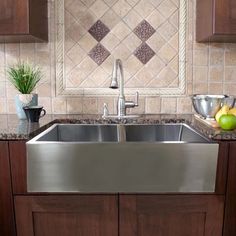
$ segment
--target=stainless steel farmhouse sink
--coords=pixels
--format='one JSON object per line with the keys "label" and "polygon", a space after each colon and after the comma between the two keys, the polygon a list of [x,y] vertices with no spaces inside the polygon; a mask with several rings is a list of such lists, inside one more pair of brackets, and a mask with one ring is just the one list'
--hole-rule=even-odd
{"label": "stainless steel farmhouse sink", "polygon": [[117,127],[113,125],[87,125],[62,124],[58,125],[55,125],[38,138],[37,141],[42,141],[67,142],[113,142],[118,141],[117,131]]}
{"label": "stainless steel farmhouse sink", "polygon": [[218,144],[211,141],[203,136],[186,124],[153,124],[149,125],[127,124],[96,125],[84,124],[55,124],[28,142],[27,143],[27,182],[28,192],[53,192],[112,193],[162,193],[195,192],[214,192],[215,188],[217,162],[218,158]]}

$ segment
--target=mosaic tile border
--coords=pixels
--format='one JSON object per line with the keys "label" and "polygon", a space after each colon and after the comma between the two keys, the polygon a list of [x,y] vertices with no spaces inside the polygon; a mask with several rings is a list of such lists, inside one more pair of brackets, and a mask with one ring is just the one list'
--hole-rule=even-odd
{"label": "mosaic tile border", "polygon": [[[64,21],[64,0],[55,0],[56,14],[56,28],[57,26],[56,35],[56,90],[57,96],[97,96],[116,95],[117,92],[108,88],[67,88],[66,85],[64,69],[64,42],[65,38]],[[187,0],[180,0],[179,15],[179,86],[174,88],[126,88],[124,92],[128,95],[133,95],[138,89],[140,95],[147,96],[156,96],[154,95],[171,96],[181,95],[185,94],[186,86],[186,42],[187,20]]]}

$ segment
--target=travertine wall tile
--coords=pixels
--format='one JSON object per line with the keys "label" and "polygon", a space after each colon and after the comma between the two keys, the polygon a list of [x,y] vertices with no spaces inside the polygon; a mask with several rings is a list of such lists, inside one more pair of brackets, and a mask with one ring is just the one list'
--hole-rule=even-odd
{"label": "travertine wall tile", "polygon": [[96,114],[98,110],[98,103],[97,98],[94,98],[84,97],[82,101],[83,103],[83,113],[86,114]]}
{"label": "travertine wall tile", "polygon": [[46,97],[51,97],[52,95],[51,90],[52,92],[51,85],[50,83],[42,83],[41,85],[40,83],[36,90],[37,93],[41,95],[39,96]]}
{"label": "travertine wall tile", "polygon": [[[94,88],[109,87],[112,66],[115,57],[122,57],[125,73],[125,88],[143,88],[147,86],[151,88],[160,88],[164,86],[178,86],[178,13],[177,9],[181,0],[77,0],[65,0],[65,7],[69,10],[65,15],[66,22],[65,45],[65,72],[67,76],[67,86],[73,89],[78,87],[85,88],[89,86]],[[132,109],[128,109],[128,113],[137,114],[152,113],[187,113],[193,111],[190,96],[194,93],[228,94],[236,96],[236,44],[232,43],[227,44],[217,43],[195,43],[196,0],[188,0],[187,37],[186,46],[187,51],[186,78],[186,94],[180,97],[162,97],[156,96],[146,97],[140,96],[140,107]],[[12,65],[20,60],[27,60],[40,66],[43,72],[43,80],[36,90],[39,95],[39,104],[44,106],[48,113],[83,114],[102,114],[104,102],[108,104],[110,114],[115,114],[118,91],[115,96],[71,97],[56,97],[55,52],[56,33],[55,20],[55,1],[49,0],[49,43],[11,44],[0,44],[0,114],[15,113],[14,97],[18,92],[6,79],[6,69],[8,65]],[[135,50],[142,44],[142,39],[154,53],[150,58],[144,58],[142,63],[134,54]],[[100,19],[110,32],[101,36],[101,30],[96,32],[95,38],[88,30]],[[104,54],[104,58],[97,58],[98,42],[111,54]],[[144,19],[148,24],[141,25],[139,33],[135,34],[134,30]],[[94,47],[95,52],[91,58],[87,56]],[[150,35],[149,24],[156,32]],[[134,96],[127,96],[128,100],[133,100]],[[148,56],[148,51],[142,51]],[[103,63],[98,67],[97,63],[103,62]]]}
{"label": "travertine wall tile", "polygon": [[228,66],[235,66],[236,64],[236,50],[234,49],[227,49],[225,52],[225,65]]}
{"label": "travertine wall tile", "polygon": [[226,83],[228,84],[224,84],[224,89],[223,93],[225,94],[234,95],[235,96],[236,87],[236,83]]}
{"label": "travertine wall tile", "polygon": [[223,84],[221,83],[209,83],[209,87],[208,92],[210,94],[223,94]]}
{"label": "travertine wall tile", "polygon": [[187,96],[191,96],[193,93],[193,86],[192,82],[188,82],[187,85],[186,92],[187,90]]}
{"label": "travertine wall tile", "polygon": [[218,50],[210,50],[210,62],[209,60],[210,65],[215,65],[213,66],[219,65],[223,65],[224,63],[224,50],[222,49]]}
{"label": "travertine wall tile", "polygon": [[83,99],[81,98],[67,98],[67,113],[70,114],[82,114],[83,112]]}
{"label": "travertine wall tile", "polygon": [[236,67],[227,67],[229,66],[225,67],[225,82],[236,82]]}
{"label": "travertine wall tile", "polygon": [[203,49],[205,50],[194,50],[194,64],[197,66],[207,66],[208,64],[208,57],[209,53],[208,49]]}
{"label": "travertine wall tile", "polygon": [[7,112],[7,108],[6,99],[2,98],[0,98],[0,114],[6,114]]}
{"label": "travertine wall tile", "polygon": [[223,82],[224,76],[224,67],[222,66],[210,66],[209,77],[210,82]]}
{"label": "travertine wall tile", "polygon": [[4,81],[0,81],[0,97],[4,97],[2,98],[6,97],[6,82]]}
{"label": "travertine wall tile", "polygon": [[7,109],[7,113],[10,114],[15,114],[16,112],[14,99],[7,99],[6,101]]}
{"label": "travertine wall tile", "polygon": [[129,11],[131,8],[131,6],[124,0],[120,0],[122,1],[117,1],[113,6],[112,8],[118,16],[122,17],[126,16]]}
{"label": "travertine wall tile", "polygon": [[43,106],[45,110],[46,110],[48,114],[52,114],[52,98],[50,97],[40,97],[39,95],[38,101],[38,105]]}
{"label": "travertine wall tile", "polygon": [[145,113],[150,114],[157,114],[161,112],[161,101],[160,97],[147,97],[146,100],[146,108]]}
{"label": "travertine wall tile", "polygon": [[4,66],[0,66],[0,81],[3,81],[1,82],[6,81],[6,72],[5,74],[6,68]]}
{"label": "travertine wall tile", "polygon": [[193,89],[193,93],[196,94],[207,94],[208,92],[208,83],[200,83],[196,82],[194,85]]}
{"label": "travertine wall tile", "polygon": [[6,84],[6,97],[9,99],[11,99],[15,97],[15,95],[19,93],[11,83],[7,81]]}
{"label": "travertine wall tile", "polygon": [[207,82],[208,78],[208,68],[210,67],[204,66],[195,66],[193,67],[194,75],[194,82],[198,83],[203,82]]}
{"label": "travertine wall tile", "polygon": [[191,113],[192,111],[192,103],[190,98],[189,97],[185,98],[181,97],[182,98],[177,98],[177,113]]}
{"label": "travertine wall tile", "polygon": [[167,98],[165,97],[161,99],[161,113],[170,113],[170,114],[178,112],[177,111],[177,99],[175,98]]}
{"label": "travertine wall tile", "polygon": [[52,100],[53,102],[52,106],[53,110],[53,114],[65,114],[67,112],[66,108],[67,102],[66,104],[66,99],[64,98],[55,98]]}
{"label": "travertine wall tile", "polygon": [[[166,66],[176,72],[176,76],[172,76],[172,81],[169,76],[165,82],[159,83],[165,85],[174,89],[178,90],[179,84],[177,83],[179,58],[178,51],[180,50],[178,28],[180,27],[179,22],[179,7],[178,0],[132,0],[134,1],[120,0],[113,1],[105,0],[99,0],[87,3],[85,0],[77,0],[73,2],[65,4],[65,22],[61,19],[56,18],[60,24],[58,30],[65,30],[65,51],[59,50],[60,52],[56,54],[59,59],[63,53],[65,59],[62,63],[66,73],[63,75],[58,70],[57,77],[59,86],[57,92],[64,90],[69,92],[65,94],[73,95],[77,94],[82,96],[83,94],[93,96],[96,92],[95,88],[99,88],[99,94],[103,93],[107,95],[106,87],[109,82],[99,83],[95,83],[92,77],[88,74],[79,73],[81,69],[81,64],[85,61],[92,60],[98,65],[90,69],[91,75],[98,68],[104,68],[110,74],[112,69],[112,65],[115,58],[121,58],[125,67],[126,86],[129,86],[129,92],[135,88],[152,88],[152,84],[158,81],[158,76]],[[154,57],[158,58],[160,62],[152,72],[148,72],[152,74],[152,83],[148,83],[138,75],[141,69],[145,68]],[[136,70],[132,69],[132,74],[129,68],[129,62],[136,56]],[[63,38],[58,36],[58,42],[63,44]],[[61,23],[65,23],[65,29],[60,28]],[[63,76],[63,87],[60,85]],[[63,69],[59,64],[59,70]],[[103,77],[98,73],[97,77]],[[93,40],[97,42],[89,43]],[[78,5],[73,3],[77,1]],[[142,68],[139,68],[140,62]],[[70,91],[73,87],[73,92]],[[79,7],[82,9],[75,9]],[[102,13],[99,13],[100,9]]]}

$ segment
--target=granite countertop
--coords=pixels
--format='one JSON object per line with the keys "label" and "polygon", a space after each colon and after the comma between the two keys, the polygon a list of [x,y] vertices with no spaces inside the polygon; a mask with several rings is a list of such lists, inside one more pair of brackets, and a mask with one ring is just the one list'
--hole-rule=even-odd
{"label": "granite countertop", "polygon": [[45,117],[41,118],[39,123],[31,123],[24,120],[19,120],[16,115],[0,115],[0,140],[27,140],[33,137],[55,123],[62,123],[93,124],[97,123],[101,124],[122,123],[135,123],[144,124],[167,123],[186,123],[190,125],[204,135],[214,140],[236,140],[236,131],[224,131],[219,128],[212,128],[195,119],[193,114],[181,114],[177,115],[165,114],[158,115],[144,115],[136,119],[130,120],[125,120],[121,122],[117,120],[116,121],[110,120],[103,120],[100,115],[46,115]]}

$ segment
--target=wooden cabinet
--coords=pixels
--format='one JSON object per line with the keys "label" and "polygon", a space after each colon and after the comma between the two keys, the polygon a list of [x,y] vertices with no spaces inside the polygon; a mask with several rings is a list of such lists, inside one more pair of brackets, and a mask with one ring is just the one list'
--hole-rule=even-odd
{"label": "wooden cabinet", "polygon": [[9,141],[9,145],[10,159],[11,168],[12,182],[13,194],[27,194],[27,178],[26,149],[26,141]]}
{"label": "wooden cabinet", "polygon": [[209,41],[216,42],[236,42],[236,0],[197,0],[196,35],[196,40],[200,42],[205,42]]}
{"label": "wooden cabinet", "polygon": [[120,236],[200,236],[222,236],[223,213],[224,203],[223,197],[210,195],[175,196],[147,195],[124,195],[120,197]]}
{"label": "wooden cabinet", "polygon": [[17,233],[18,236],[76,236],[118,236],[118,213],[117,196],[113,195],[82,195],[78,196],[19,196],[15,197]]}
{"label": "wooden cabinet", "polygon": [[48,34],[47,11],[47,0],[0,0],[0,42],[25,42],[44,41],[48,41]]}
{"label": "wooden cabinet", "polygon": [[35,235],[46,236],[72,236],[76,235],[81,236],[145,236],[174,236],[222,236],[222,231],[224,200],[222,196],[204,195],[174,196],[168,195],[120,195],[118,200],[118,195],[81,195],[79,196],[16,196],[15,199],[17,234],[19,236],[31,236]]}
{"label": "wooden cabinet", "polygon": [[228,176],[227,187],[226,196],[225,210],[224,231],[224,236],[235,236],[236,234],[236,143],[232,142],[233,143],[230,143],[229,151],[229,155]]}
{"label": "wooden cabinet", "polygon": [[3,236],[11,236],[15,235],[14,213],[13,210],[13,199],[11,185],[10,167],[9,160],[8,146],[8,142],[1,141],[0,144],[0,235]]}

